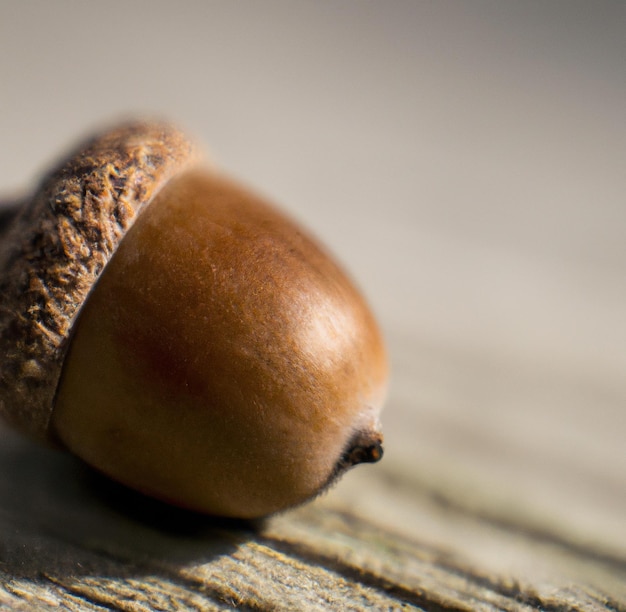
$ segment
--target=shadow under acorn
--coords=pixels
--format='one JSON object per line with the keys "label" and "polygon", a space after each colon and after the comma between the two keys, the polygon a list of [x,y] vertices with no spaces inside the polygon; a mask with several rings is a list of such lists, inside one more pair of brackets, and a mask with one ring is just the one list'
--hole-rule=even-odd
{"label": "shadow under acorn", "polygon": [[241,521],[211,517],[177,508],[149,498],[111,481],[68,454],[38,446],[0,425],[0,579],[31,578],[40,580],[43,575],[51,579],[102,573],[105,567],[107,575],[137,576],[145,573],[158,574],[160,567],[205,563],[234,551],[238,545],[255,538],[264,525],[263,521]]}
{"label": "shadow under acorn", "polygon": [[75,459],[77,478],[86,491],[101,503],[120,515],[163,533],[179,536],[197,536],[217,530],[230,530],[236,532],[248,532],[252,534],[261,530],[265,524],[265,519],[249,520],[228,518],[211,516],[171,505],[147,496],[116,482],[77,459]]}

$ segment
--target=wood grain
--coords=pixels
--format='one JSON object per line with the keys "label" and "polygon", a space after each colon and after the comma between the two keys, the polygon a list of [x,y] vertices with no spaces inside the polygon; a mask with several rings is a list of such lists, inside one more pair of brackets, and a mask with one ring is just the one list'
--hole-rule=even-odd
{"label": "wood grain", "polygon": [[[626,610],[623,586],[626,582],[626,559],[537,531],[502,516],[481,515],[463,504],[381,470],[355,470],[333,494],[310,505],[259,524],[221,522],[179,511],[148,500],[106,481],[66,455],[38,447],[8,431],[2,431],[0,457],[0,608],[20,610],[226,610],[359,610],[363,609],[486,610]],[[522,580],[509,573],[496,571],[472,557],[473,546],[505,549],[510,556],[539,561],[540,568],[560,569],[550,575],[540,570]],[[384,501],[395,510],[377,518],[363,518],[349,503],[359,505],[359,495]],[[440,521],[453,536],[446,541],[429,530],[429,523]],[[409,516],[412,524],[404,526],[400,515]],[[588,581],[577,581],[576,576],[588,572]]]}

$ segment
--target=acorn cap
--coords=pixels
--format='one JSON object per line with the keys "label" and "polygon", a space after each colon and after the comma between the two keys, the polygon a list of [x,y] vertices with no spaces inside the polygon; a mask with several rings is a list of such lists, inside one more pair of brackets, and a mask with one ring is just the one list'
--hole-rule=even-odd
{"label": "acorn cap", "polygon": [[5,231],[0,246],[0,356],[0,415],[15,427],[36,438],[53,442],[49,427],[56,392],[73,325],[81,307],[123,238],[142,210],[174,174],[195,164],[197,157],[194,147],[180,131],[167,124],[155,122],[136,122],[102,133],[81,146],[42,181],[40,187],[28,204],[21,208]]}

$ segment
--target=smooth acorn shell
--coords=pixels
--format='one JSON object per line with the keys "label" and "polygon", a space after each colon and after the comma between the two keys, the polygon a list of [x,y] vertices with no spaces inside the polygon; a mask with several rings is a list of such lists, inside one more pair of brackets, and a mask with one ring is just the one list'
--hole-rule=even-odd
{"label": "smooth acorn shell", "polygon": [[380,445],[379,416],[387,378],[386,354],[378,327],[362,296],[328,254],[294,222],[250,192],[206,170],[186,170],[168,181],[128,231],[89,294],[73,326],[52,415],[52,429],[64,445],[105,474],[140,491],[184,507],[215,515],[249,518],[263,516],[301,503],[323,490],[349,463],[349,450],[364,444]]}

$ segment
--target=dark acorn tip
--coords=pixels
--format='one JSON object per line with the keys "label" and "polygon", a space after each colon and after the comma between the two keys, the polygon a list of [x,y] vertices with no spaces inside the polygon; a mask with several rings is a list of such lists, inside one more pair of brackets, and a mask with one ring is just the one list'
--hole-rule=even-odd
{"label": "dark acorn tip", "polygon": [[338,462],[345,470],[360,463],[376,463],[383,457],[382,436],[379,432],[371,431],[362,431],[355,434],[350,441],[346,449]]}
{"label": "dark acorn tip", "polygon": [[383,449],[381,441],[377,441],[374,443],[366,446],[362,445],[359,445],[351,447],[344,456],[343,461],[348,466],[353,466],[362,463],[377,463],[383,456]]}
{"label": "dark acorn tip", "polygon": [[380,433],[371,431],[361,431],[354,435],[336,463],[332,472],[326,482],[320,489],[319,493],[327,489],[331,486],[348,470],[356,465],[363,463],[377,463],[383,456],[382,436]]}

